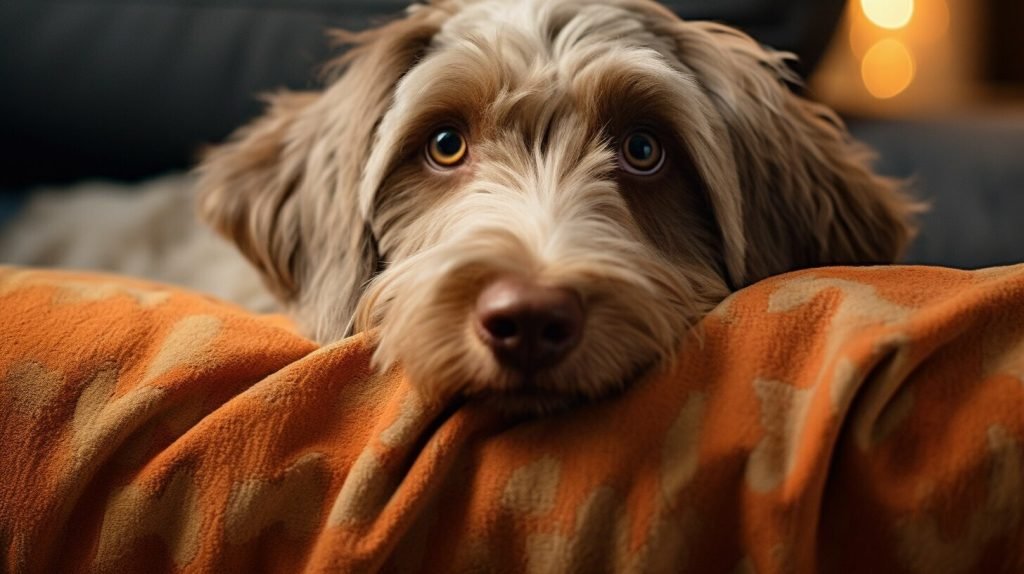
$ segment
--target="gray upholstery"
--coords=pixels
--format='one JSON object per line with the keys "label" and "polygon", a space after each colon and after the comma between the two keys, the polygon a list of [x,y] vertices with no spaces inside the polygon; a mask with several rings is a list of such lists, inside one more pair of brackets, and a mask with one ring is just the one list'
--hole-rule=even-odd
{"label": "gray upholstery", "polygon": [[923,229],[907,256],[907,262],[972,268],[1024,262],[1024,114],[1003,115],[928,122],[850,122],[850,131],[879,151],[878,169],[884,173],[907,179],[912,191],[930,204],[930,210],[921,217]]}
{"label": "gray upholstery", "polygon": [[[50,181],[69,181],[83,177],[142,178],[164,170],[188,167],[202,143],[218,141],[261,109],[255,94],[282,87],[300,88],[314,86],[317,67],[330,56],[324,31],[333,27],[355,29],[402,12],[407,0],[0,0],[0,154],[8,168],[0,171],[0,188]],[[668,3],[686,17],[722,20],[745,28],[766,43],[799,53],[807,62],[815,62],[833,28],[844,0],[678,0]]]}

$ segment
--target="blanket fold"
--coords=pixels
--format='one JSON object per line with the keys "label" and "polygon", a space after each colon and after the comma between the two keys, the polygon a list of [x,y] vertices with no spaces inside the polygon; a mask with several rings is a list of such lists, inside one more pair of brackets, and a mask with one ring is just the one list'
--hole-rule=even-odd
{"label": "blanket fold", "polygon": [[451,405],[424,405],[397,369],[377,373],[369,366],[373,347],[361,336],[320,348],[295,333],[284,318],[255,316],[236,307],[174,288],[109,276],[0,267],[0,571],[11,572],[897,572],[1024,572],[1024,265],[971,272],[919,267],[833,268],[804,271],[769,279],[731,296],[704,320],[671,371],[651,373],[620,396],[543,418],[510,417],[473,401]]}

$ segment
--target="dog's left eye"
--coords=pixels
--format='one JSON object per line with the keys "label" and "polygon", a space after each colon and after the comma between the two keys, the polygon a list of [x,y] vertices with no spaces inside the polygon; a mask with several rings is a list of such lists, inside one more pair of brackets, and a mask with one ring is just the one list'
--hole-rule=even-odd
{"label": "dog's left eye", "polygon": [[624,139],[620,152],[620,163],[626,171],[638,175],[651,175],[660,170],[664,162],[664,152],[662,146],[654,136],[644,131],[635,131]]}
{"label": "dog's left eye", "polygon": [[443,168],[454,168],[463,162],[468,150],[468,146],[463,135],[454,129],[446,128],[434,133],[427,145],[427,157],[435,166]]}

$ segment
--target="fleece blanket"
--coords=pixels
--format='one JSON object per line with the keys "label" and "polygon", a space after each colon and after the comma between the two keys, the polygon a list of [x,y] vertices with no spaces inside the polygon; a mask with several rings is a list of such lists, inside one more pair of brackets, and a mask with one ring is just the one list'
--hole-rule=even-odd
{"label": "fleece blanket", "polygon": [[970,272],[925,268],[851,268],[811,270],[770,279],[726,299],[701,325],[701,337],[686,341],[674,370],[649,374],[621,396],[544,418],[508,417],[472,401],[426,407],[397,370],[376,373],[369,367],[372,350],[361,337],[320,348],[299,336],[280,318],[255,316],[230,305],[167,287],[108,277],[13,269],[0,270],[0,566],[4,572],[740,572],[1024,572],[1024,266]]}

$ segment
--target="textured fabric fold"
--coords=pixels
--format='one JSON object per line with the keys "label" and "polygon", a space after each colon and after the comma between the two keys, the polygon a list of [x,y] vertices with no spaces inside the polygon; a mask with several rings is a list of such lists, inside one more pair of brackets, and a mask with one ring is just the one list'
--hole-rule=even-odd
{"label": "textured fabric fold", "polygon": [[834,268],[803,271],[766,280],[730,297],[702,322],[702,337],[685,342],[673,371],[651,373],[620,396],[543,418],[510,417],[475,402],[424,405],[398,369],[378,373],[371,368],[372,349],[361,336],[320,348],[296,334],[284,318],[254,316],[227,304],[164,286],[105,276],[4,268],[0,279],[0,570],[14,572],[797,572],[1024,572],[1024,265],[971,272],[919,267]]}

